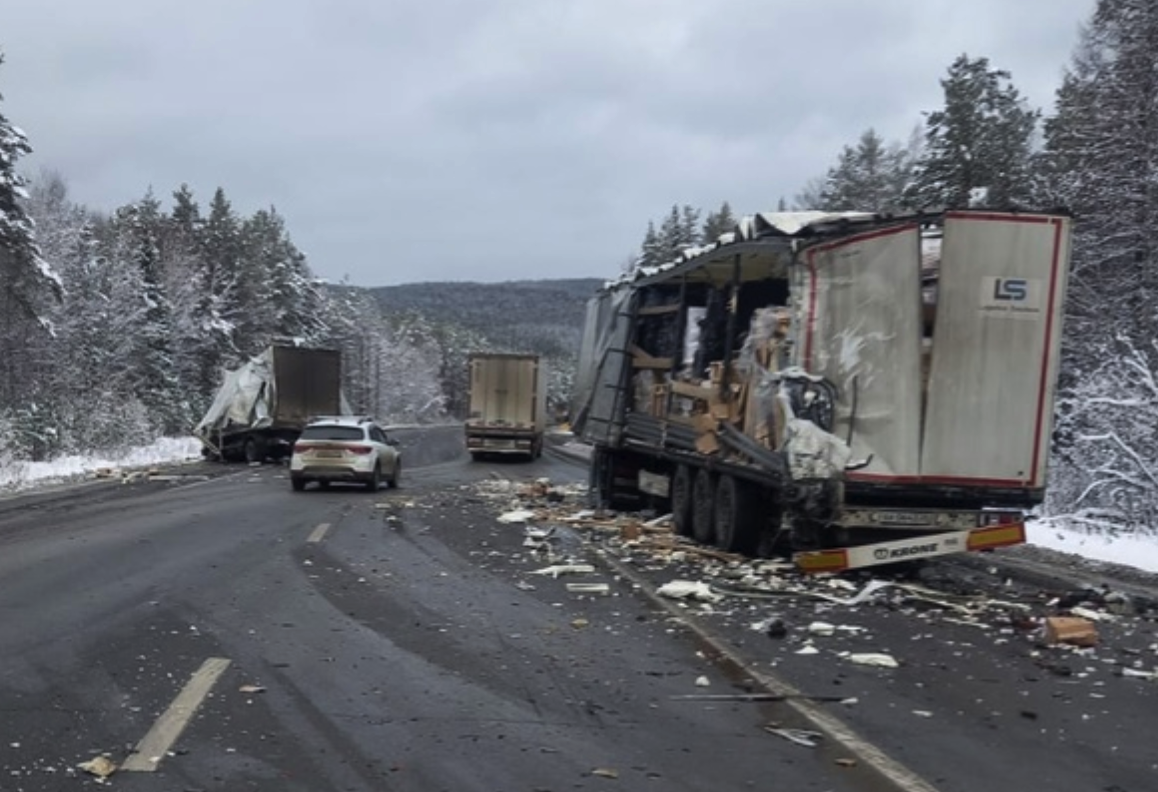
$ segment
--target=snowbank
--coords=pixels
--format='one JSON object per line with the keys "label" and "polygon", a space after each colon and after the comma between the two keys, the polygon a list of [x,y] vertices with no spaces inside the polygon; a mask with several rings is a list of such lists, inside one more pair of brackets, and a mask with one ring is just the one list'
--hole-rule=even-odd
{"label": "snowbank", "polygon": [[1092,560],[1119,564],[1150,572],[1158,572],[1158,536],[1136,536],[1122,535],[1116,536],[1096,535],[1060,527],[1055,523],[1045,523],[1034,521],[1027,524],[1027,540],[1031,544],[1062,552],[1075,554]]}
{"label": "snowbank", "polygon": [[168,464],[200,457],[201,443],[194,438],[162,438],[147,446],[131,448],[120,454],[101,454],[67,456],[44,462],[30,462],[16,461],[0,458],[0,490],[19,490],[42,484],[71,479],[91,473],[101,468],[143,467],[160,464]]}

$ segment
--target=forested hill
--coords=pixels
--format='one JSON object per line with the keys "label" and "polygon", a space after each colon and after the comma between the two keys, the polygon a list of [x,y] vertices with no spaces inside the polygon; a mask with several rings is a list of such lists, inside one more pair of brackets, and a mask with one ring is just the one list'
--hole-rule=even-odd
{"label": "forested hill", "polygon": [[452,282],[427,282],[375,288],[370,290],[386,314],[397,312],[416,312],[431,321],[456,324],[491,337],[496,329],[503,335],[522,326],[566,327],[581,331],[586,300],[602,285],[603,280],[594,278],[574,279],[512,281],[500,283]]}
{"label": "forested hill", "polygon": [[439,376],[446,399],[447,413],[459,416],[465,408],[467,354],[480,351],[531,353],[543,356],[548,374],[548,398],[554,408],[564,407],[570,398],[584,320],[586,301],[604,284],[600,278],[575,279],[510,281],[501,283],[456,282],[428,282],[376,288],[366,290],[379,304],[384,322],[397,327],[412,326],[415,336],[430,335],[437,339],[441,363]]}

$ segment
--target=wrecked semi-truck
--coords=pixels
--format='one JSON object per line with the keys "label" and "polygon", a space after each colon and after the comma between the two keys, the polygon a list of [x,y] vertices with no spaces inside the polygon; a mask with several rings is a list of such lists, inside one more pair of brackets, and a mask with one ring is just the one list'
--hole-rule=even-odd
{"label": "wrecked semi-truck", "polygon": [[223,382],[213,402],[193,433],[202,441],[204,455],[213,460],[259,462],[268,459],[289,458],[294,444],[312,416],[348,414],[341,392],[341,353],[336,350],[274,345],[237,368],[223,373]]}
{"label": "wrecked semi-truck", "polygon": [[491,454],[515,455],[533,459],[541,455],[546,422],[546,396],[547,386],[544,363],[538,355],[503,353],[475,353],[469,356],[469,409],[465,427],[465,440],[468,451],[474,459]]}
{"label": "wrecked semi-truck", "polygon": [[1024,512],[1044,499],[1072,221],[1063,214],[968,211],[898,216],[861,214],[779,213],[750,216],[710,246],[687,251],[676,262],[636,272],[608,285],[588,303],[573,409],[576,433],[593,446],[591,484],[602,505],[618,508],[655,507],[670,511],[676,531],[728,551],[766,555],[778,547],[791,549],[800,569],[832,571],[1025,542]]}

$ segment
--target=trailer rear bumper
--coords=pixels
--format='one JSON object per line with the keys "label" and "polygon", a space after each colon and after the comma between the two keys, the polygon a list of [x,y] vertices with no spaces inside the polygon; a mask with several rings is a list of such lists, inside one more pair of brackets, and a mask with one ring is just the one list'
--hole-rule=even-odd
{"label": "trailer rear bumper", "polygon": [[532,431],[513,431],[508,429],[494,430],[467,428],[466,433],[466,444],[468,452],[475,453],[526,455],[536,453],[541,436]]}
{"label": "trailer rear bumper", "polygon": [[935,557],[970,551],[986,550],[1026,543],[1025,522],[1018,522],[972,529],[929,534],[918,537],[859,546],[795,553],[793,559],[799,569],[809,573],[832,572]]}

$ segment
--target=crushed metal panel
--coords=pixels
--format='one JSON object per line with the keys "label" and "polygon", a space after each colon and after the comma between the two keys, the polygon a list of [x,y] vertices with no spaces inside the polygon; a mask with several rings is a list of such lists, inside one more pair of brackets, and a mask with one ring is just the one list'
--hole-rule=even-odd
{"label": "crushed metal panel", "polygon": [[913,224],[864,233],[806,250],[800,274],[803,288],[797,289],[798,310],[804,321],[800,349],[802,367],[831,381],[839,391],[833,434],[846,441],[852,429],[852,459],[873,459],[860,475],[911,476],[919,473],[921,397],[920,366],[921,300],[919,227]]}
{"label": "crushed metal panel", "polygon": [[597,360],[595,356],[597,344],[605,307],[609,298],[608,293],[603,293],[592,297],[587,301],[584,324],[570,406],[572,428],[577,435],[582,435],[594,388]]}
{"label": "crushed metal panel", "polygon": [[946,214],[921,467],[923,477],[967,484],[1044,488],[1061,334],[1061,321],[1068,265],[1069,219],[1049,216],[959,212]]}
{"label": "crushed metal panel", "polygon": [[632,338],[633,307],[636,291],[630,288],[618,288],[600,294],[589,302],[578,371],[584,372],[583,381],[577,384],[575,393],[574,430],[587,442],[602,445],[617,445],[623,433],[623,419],[628,397],[626,392],[630,358],[627,350]]}

